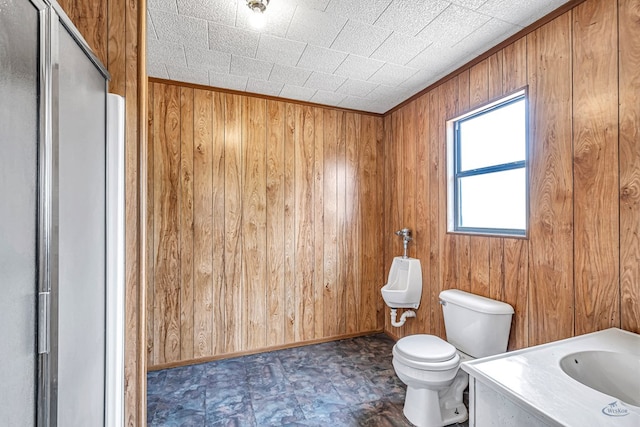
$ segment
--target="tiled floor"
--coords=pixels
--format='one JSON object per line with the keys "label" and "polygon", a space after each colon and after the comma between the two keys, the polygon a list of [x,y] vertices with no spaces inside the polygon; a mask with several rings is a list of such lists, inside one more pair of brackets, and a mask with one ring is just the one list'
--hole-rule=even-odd
{"label": "tiled floor", "polygon": [[326,343],[148,373],[148,421],[150,426],[337,426],[411,426],[402,415],[405,387],[397,378],[391,364],[391,351],[394,341],[382,334]]}

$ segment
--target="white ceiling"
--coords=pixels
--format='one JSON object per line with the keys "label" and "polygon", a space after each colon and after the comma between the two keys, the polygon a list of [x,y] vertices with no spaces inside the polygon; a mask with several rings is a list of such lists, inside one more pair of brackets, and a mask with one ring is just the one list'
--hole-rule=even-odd
{"label": "white ceiling", "polygon": [[148,0],[147,69],[149,76],[378,113],[382,114],[569,0],[271,0],[265,13],[266,23],[261,31],[252,28],[248,20],[251,13],[244,0]]}

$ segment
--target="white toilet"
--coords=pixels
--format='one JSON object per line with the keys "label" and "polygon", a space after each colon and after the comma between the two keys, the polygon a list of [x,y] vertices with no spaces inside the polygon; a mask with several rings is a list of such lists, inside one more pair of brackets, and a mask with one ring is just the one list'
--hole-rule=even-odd
{"label": "white toilet", "polygon": [[445,290],[439,296],[443,310],[447,342],[433,335],[412,335],[400,339],[393,348],[393,364],[396,374],[407,386],[404,410],[404,414],[409,421],[419,427],[438,427],[464,421],[468,418],[468,413],[463,401],[463,393],[468,384],[468,374],[459,368],[462,361],[498,354],[506,351],[512,318],[514,311],[509,304],[458,290]]}

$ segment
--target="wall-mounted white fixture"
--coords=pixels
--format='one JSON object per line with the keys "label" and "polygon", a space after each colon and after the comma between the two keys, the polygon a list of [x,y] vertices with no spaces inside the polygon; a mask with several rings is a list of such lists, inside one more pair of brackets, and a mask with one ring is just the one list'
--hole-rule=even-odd
{"label": "wall-mounted white fixture", "polygon": [[257,29],[261,29],[265,23],[265,19],[264,12],[265,12],[270,0],[246,0],[247,7],[252,11],[251,15],[249,19],[252,26]]}
{"label": "wall-mounted white fixture", "polygon": [[408,320],[406,319],[417,316],[413,310],[407,310],[401,314],[400,321],[397,321],[397,308],[402,308],[417,309],[420,303],[422,292],[422,276],[420,260],[415,258],[409,258],[407,255],[407,249],[408,243],[412,240],[411,235],[411,230],[406,227],[394,233],[403,238],[404,253],[402,257],[399,256],[394,258],[389,273],[387,283],[382,287],[381,292],[386,305],[391,308],[391,324],[395,327],[400,327]]}

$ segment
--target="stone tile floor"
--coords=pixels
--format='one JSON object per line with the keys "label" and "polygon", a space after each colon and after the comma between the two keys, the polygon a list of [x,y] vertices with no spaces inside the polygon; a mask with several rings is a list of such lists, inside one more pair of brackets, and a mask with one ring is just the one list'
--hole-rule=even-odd
{"label": "stone tile floor", "polygon": [[396,376],[391,363],[393,340],[383,334],[374,335],[253,355],[196,365],[148,372],[148,422],[150,426],[235,426],[239,427],[288,426],[411,426],[402,413],[405,391],[405,386]]}

